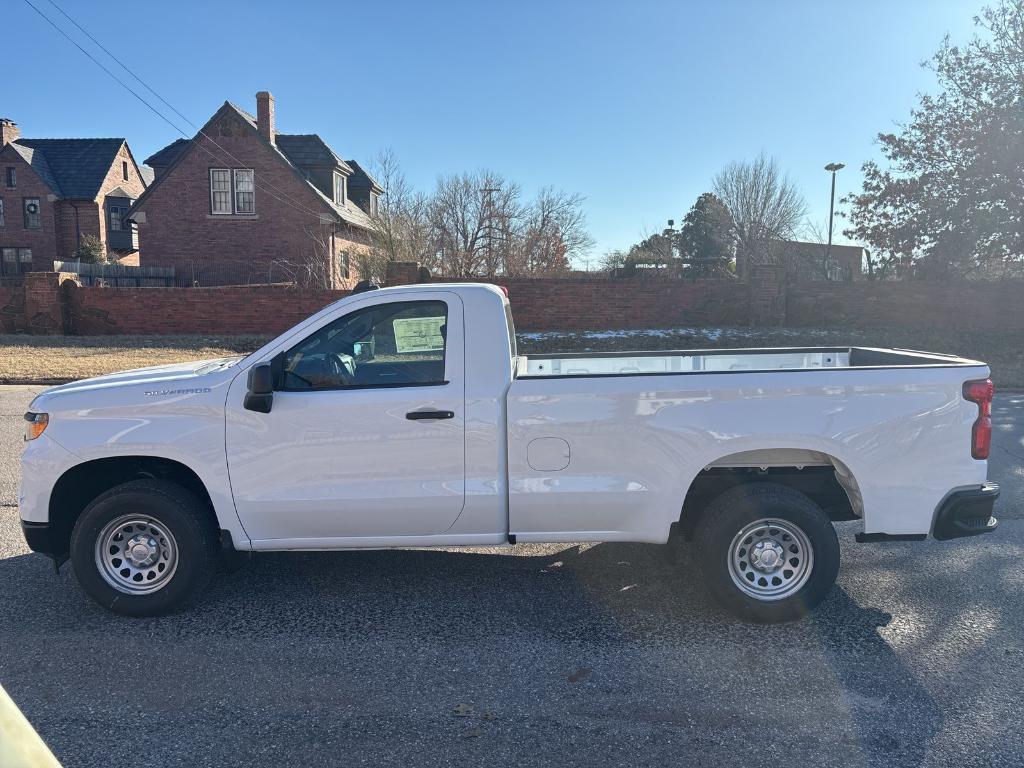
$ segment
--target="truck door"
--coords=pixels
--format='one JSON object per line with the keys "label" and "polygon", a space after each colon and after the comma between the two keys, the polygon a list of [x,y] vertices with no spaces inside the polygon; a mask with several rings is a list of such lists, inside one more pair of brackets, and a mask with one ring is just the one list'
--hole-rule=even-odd
{"label": "truck door", "polygon": [[237,377],[228,396],[226,446],[232,492],[241,522],[252,540],[297,540],[293,546],[352,545],[335,539],[442,534],[461,514],[465,496],[464,341],[462,302],[455,293],[425,289],[422,293],[404,294],[399,302],[370,294],[366,302],[286,345],[270,413],[256,413],[241,407],[247,386],[244,375]]}

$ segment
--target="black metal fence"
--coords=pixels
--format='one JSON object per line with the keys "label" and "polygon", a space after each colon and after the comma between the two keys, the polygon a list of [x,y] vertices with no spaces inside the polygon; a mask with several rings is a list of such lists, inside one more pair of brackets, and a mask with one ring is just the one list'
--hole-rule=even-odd
{"label": "black metal fence", "polygon": [[54,271],[72,273],[76,274],[83,285],[92,286],[121,287],[167,287],[175,285],[175,269],[171,267],[149,267],[114,264],[103,264],[75,261],[54,261],[53,265]]}
{"label": "black metal fence", "polygon": [[249,285],[293,285],[312,286],[327,281],[327,276],[309,274],[309,270],[297,269],[293,264],[273,262],[261,264],[241,261],[187,262],[171,267],[149,266],[130,266],[115,264],[101,264],[73,261],[54,261],[53,268],[57,271],[76,274],[82,285],[112,288],[157,287],[207,287]]}

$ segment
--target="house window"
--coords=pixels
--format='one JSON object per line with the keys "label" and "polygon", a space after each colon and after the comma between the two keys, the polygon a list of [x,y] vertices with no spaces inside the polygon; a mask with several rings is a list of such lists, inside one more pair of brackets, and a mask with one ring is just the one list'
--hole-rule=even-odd
{"label": "house window", "polygon": [[5,227],[4,204],[3,199],[0,199],[0,228]]}
{"label": "house window", "polygon": [[254,213],[254,171],[250,169],[210,169],[210,179],[211,213],[219,215],[241,214],[250,215]]}
{"label": "house window", "polygon": [[250,169],[234,169],[235,207],[235,213],[240,214],[250,214],[254,213],[254,171]]}
{"label": "house window", "polygon": [[41,221],[40,202],[39,198],[23,198],[23,220],[24,228],[29,229],[37,229],[41,228]]}
{"label": "house window", "polygon": [[346,196],[347,192],[346,185],[346,179],[342,174],[335,172],[334,175],[334,202],[339,205],[344,205],[346,201]]}
{"label": "house window", "polygon": [[350,257],[348,251],[344,251],[340,253],[341,278],[348,279],[350,276]]}
{"label": "house window", "polygon": [[5,263],[15,263],[17,259],[17,249],[13,248],[2,248],[2,261]]}
{"label": "house window", "polygon": [[32,250],[29,248],[19,248],[18,251],[18,260],[22,263],[30,263],[32,260]]}
{"label": "house window", "polygon": [[127,161],[122,161],[122,174],[123,180],[129,180],[129,167]]}
{"label": "house window", "polygon": [[123,209],[118,206],[110,206],[109,211],[109,229],[112,231],[122,231],[123,227]]}
{"label": "house window", "polygon": [[16,169],[13,167],[7,167],[5,172],[6,186],[9,188],[15,188],[17,180],[16,179]]}
{"label": "house window", "polygon": [[376,193],[371,193],[370,198],[370,215],[375,217],[378,213],[379,197]]}
{"label": "house window", "polygon": [[231,175],[229,169],[210,169],[210,176],[211,212],[215,214],[232,214]]}

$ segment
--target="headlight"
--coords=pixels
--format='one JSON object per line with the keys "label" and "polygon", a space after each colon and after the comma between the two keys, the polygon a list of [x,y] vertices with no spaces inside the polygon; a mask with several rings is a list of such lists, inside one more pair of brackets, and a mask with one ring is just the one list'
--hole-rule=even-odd
{"label": "headlight", "polygon": [[27,423],[24,439],[27,441],[34,440],[43,434],[48,424],[48,414],[44,413],[35,413],[29,412],[25,414],[24,418]]}

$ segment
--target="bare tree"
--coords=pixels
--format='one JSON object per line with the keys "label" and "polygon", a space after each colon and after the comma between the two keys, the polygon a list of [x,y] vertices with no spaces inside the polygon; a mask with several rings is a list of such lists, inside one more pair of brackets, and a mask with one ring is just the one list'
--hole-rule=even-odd
{"label": "bare tree", "polygon": [[328,217],[322,217],[318,223],[304,226],[304,230],[307,236],[303,252],[299,253],[294,260],[279,262],[281,266],[291,273],[294,281],[299,286],[309,288],[335,288],[338,271],[333,246],[334,223]]}
{"label": "bare tree", "polygon": [[428,261],[428,266],[439,273],[454,277],[485,276],[492,277],[503,272],[509,246],[523,216],[518,185],[493,172],[480,171],[440,177],[429,207],[433,259]]}
{"label": "bare tree", "polygon": [[359,257],[360,277],[382,283],[386,275],[387,261],[415,261],[424,262],[430,260],[430,201],[425,194],[412,188],[401,169],[392,150],[383,150],[375,159],[371,165],[372,174],[384,190],[373,217],[375,228],[371,234],[369,252]]}
{"label": "bare tree", "polygon": [[569,271],[571,260],[585,255],[594,244],[586,228],[582,197],[545,187],[529,202],[524,202],[520,187],[500,174],[485,170],[440,177],[430,196],[414,189],[407,181],[392,151],[381,152],[372,165],[373,175],[385,191],[374,216],[375,230],[371,235],[369,253],[359,257],[360,276],[374,280],[383,280],[388,261],[418,261],[435,273],[455,277],[484,277],[564,274]]}
{"label": "bare tree", "polygon": [[533,276],[566,274],[570,269],[572,260],[586,255],[595,244],[587,229],[582,205],[584,200],[582,196],[558,191],[551,187],[540,189],[534,201],[525,209],[522,231],[510,241],[510,246],[505,265],[505,273],[512,276]]}
{"label": "bare tree", "polygon": [[713,190],[729,211],[733,220],[732,236],[735,242],[737,254],[737,275],[746,277],[746,264],[777,263],[779,250],[772,247],[773,242],[791,239],[806,214],[806,202],[796,187],[780,169],[776,161],[762,154],[752,161],[735,162],[726,166],[714,179]]}

